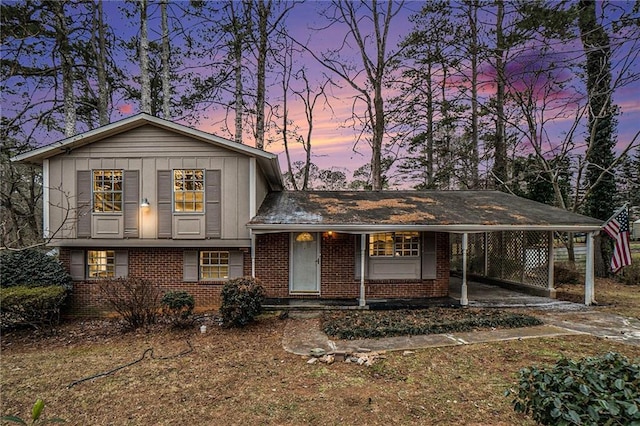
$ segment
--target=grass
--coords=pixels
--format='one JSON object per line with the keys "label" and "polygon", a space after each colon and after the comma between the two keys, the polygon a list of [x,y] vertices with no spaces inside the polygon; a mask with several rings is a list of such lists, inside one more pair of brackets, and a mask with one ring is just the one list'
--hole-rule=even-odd
{"label": "grass", "polygon": [[[200,334],[197,328],[175,332],[165,328],[122,334],[106,322],[69,323],[52,335],[39,337],[24,333],[5,333],[1,342],[0,379],[2,387],[0,415],[15,414],[27,418],[34,401],[41,397],[46,403],[43,418],[62,417],[71,424],[156,425],[192,424],[261,425],[409,424],[534,425],[532,420],[514,412],[503,390],[516,385],[519,368],[554,364],[562,355],[574,359],[616,351],[632,359],[640,357],[640,348],[584,335],[522,340],[419,350],[409,356],[400,352],[388,353],[387,358],[368,368],[345,363],[307,365],[306,359],[285,352],[282,348],[283,331],[287,320],[265,315],[255,324],[241,330],[220,328],[209,322],[207,334]],[[633,309],[630,299],[640,292],[636,286],[619,286],[598,281],[596,285],[596,299],[611,302],[603,310]],[[109,376],[85,382],[68,389],[67,385],[76,380],[114,368],[139,358],[145,349],[153,347],[157,357],[174,355],[187,348],[187,338],[195,349],[187,355],[165,360],[149,358]]]}

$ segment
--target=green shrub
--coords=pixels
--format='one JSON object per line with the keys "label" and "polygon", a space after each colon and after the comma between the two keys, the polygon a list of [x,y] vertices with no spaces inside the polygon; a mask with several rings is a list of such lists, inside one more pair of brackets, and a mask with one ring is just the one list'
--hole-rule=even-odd
{"label": "green shrub", "polygon": [[608,353],[602,356],[585,358],[577,362],[564,358],[560,360],[551,369],[527,368],[520,370],[519,385],[517,391],[511,390],[506,391],[506,395],[516,395],[512,401],[515,411],[531,415],[533,419],[544,425],[596,424],[611,425],[640,425],[640,365],[630,363],[626,357],[616,353]]}
{"label": "green shrub", "polygon": [[163,295],[161,302],[164,313],[170,317],[175,326],[185,326],[189,324],[195,305],[194,297],[185,291],[169,291]]}
{"label": "green shrub", "polygon": [[631,265],[627,266],[623,269],[623,273],[620,278],[623,283],[627,285],[640,285],[640,259],[635,258]]}
{"label": "green shrub", "polygon": [[562,262],[554,265],[554,283],[556,286],[560,284],[578,284],[582,282],[582,278],[580,274],[575,267],[575,266],[568,262]]}
{"label": "green shrub", "polygon": [[155,324],[157,317],[160,307],[160,290],[150,281],[142,278],[132,277],[126,278],[105,279],[99,281],[99,290],[108,306],[120,315],[130,329],[135,329],[147,325]]}
{"label": "green shrub", "polygon": [[231,327],[243,327],[256,318],[262,311],[262,304],[264,300],[264,290],[258,279],[250,277],[243,277],[230,280],[224,286],[222,292],[222,301],[220,311],[224,325]]}
{"label": "green shrub", "polygon": [[35,328],[46,327],[50,327],[58,324],[60,315],[60,308],[66,297],[67,293],[63,287],[55,285],[56,286],[37,287],[15,286],[0,289],[0,323],[3,328],[20,325],[29,325]]}
{"label": "green shrub", "polygon": [[68,290],[71,289],[72,280],[70,276],[64,269],[62,265],[57,258],[37,249],[27,249],[18,251],[9,251],[7,250],[0,252],[0,274],[2,287],[23,286],[35,287],[38,286],[49,286],[56,285],[61,286]]}

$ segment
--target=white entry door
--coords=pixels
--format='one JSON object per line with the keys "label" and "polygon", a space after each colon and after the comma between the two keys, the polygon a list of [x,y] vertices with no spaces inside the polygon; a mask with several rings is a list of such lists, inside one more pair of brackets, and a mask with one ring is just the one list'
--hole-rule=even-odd
{"label": "white entry door", "polygon": [[320,291],[320,244],[319,235],[315,233],[301,232],[303,233],[291,233],[290,274],[290,293],[313,293],[318,294]]}

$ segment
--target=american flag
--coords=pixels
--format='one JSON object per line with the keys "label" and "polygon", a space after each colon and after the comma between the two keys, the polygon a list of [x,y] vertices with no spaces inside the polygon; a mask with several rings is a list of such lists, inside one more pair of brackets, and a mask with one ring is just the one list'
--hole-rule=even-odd
{"label": "american flag", "polygon": [[630,242],[629,231],[629,220],[627,208],[625,206],[618,212],[614,214],[604,226],[603,229],[609,236],[615,240],[614,251],[611,261],[611,268],[614,273],[618,272],[623,267],[631,264]]}

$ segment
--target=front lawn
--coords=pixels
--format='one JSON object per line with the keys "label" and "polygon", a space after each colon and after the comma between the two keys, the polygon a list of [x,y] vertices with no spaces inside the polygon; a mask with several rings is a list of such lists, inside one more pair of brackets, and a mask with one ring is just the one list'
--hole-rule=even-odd
{"label": "front lawn", "polygon": [[514,328],[541,325],[543,321],[531,316],[517,313],[491,309],[457,308],[436,308],[413,310],[383,311],[334,311],[325,313],[322,318],[322,329],[329,336],[340,339],[354,339],[375,338],[408,335],[414,335],[437,334],[501,328]]}

